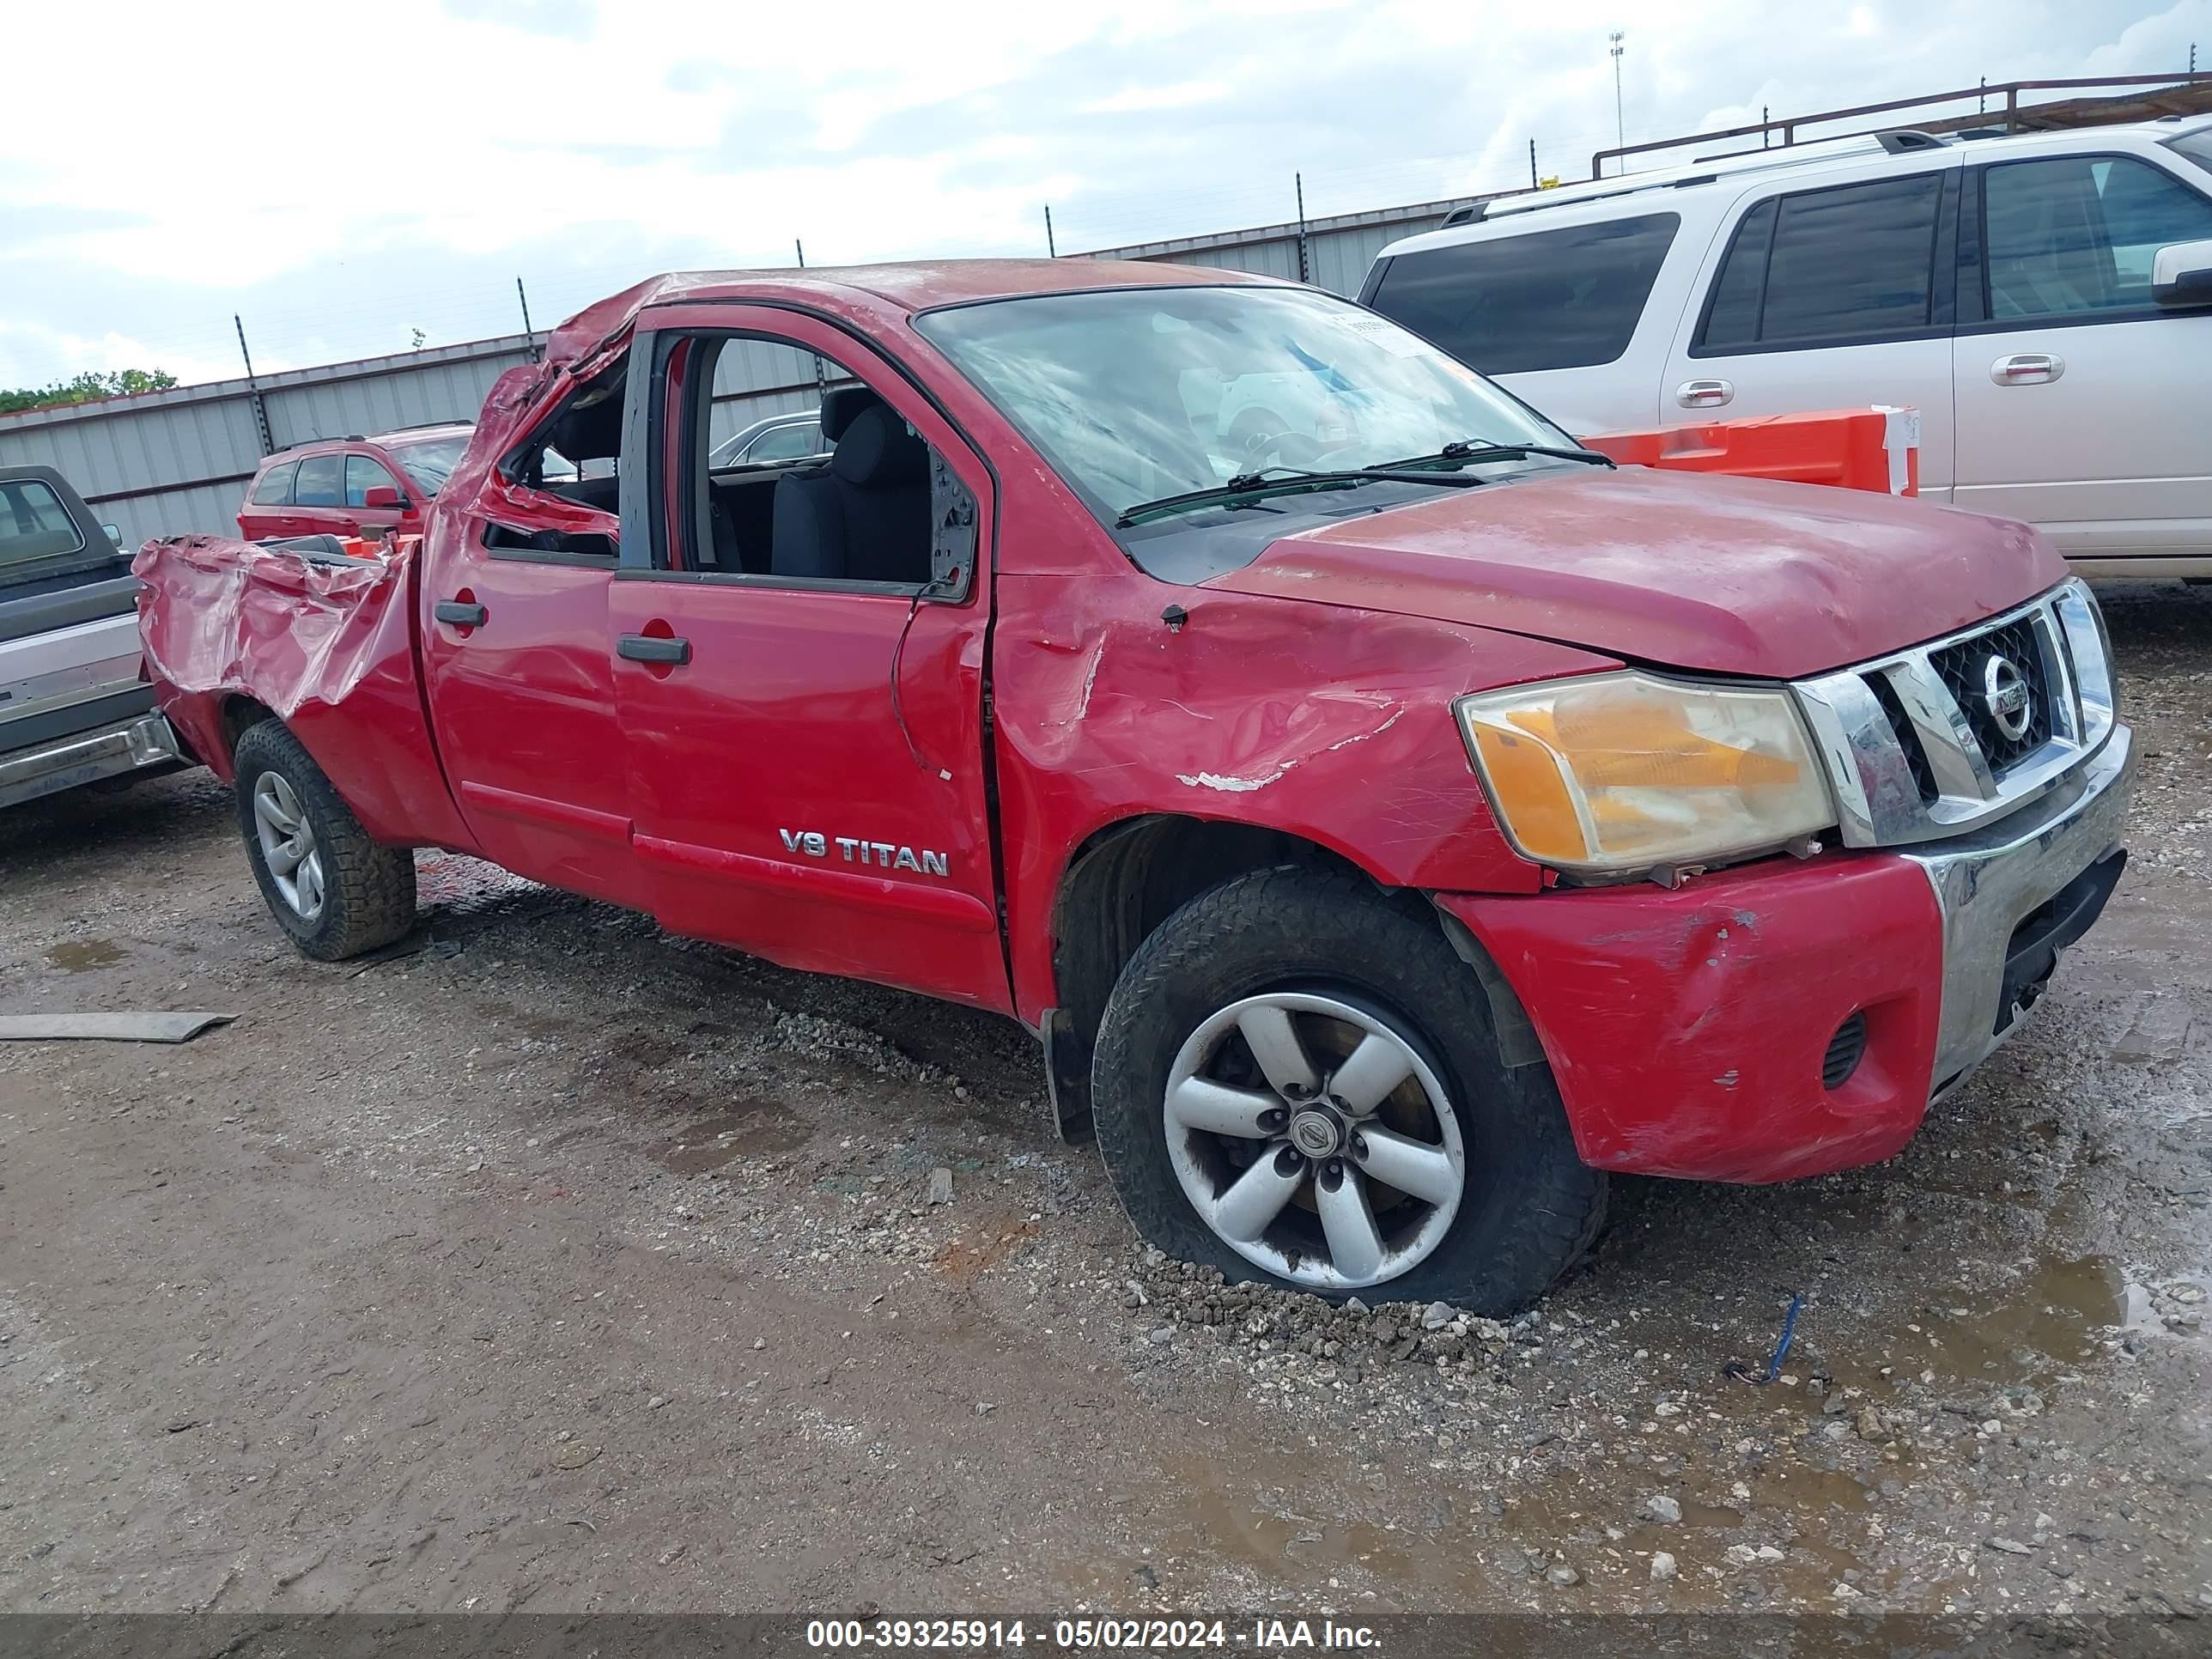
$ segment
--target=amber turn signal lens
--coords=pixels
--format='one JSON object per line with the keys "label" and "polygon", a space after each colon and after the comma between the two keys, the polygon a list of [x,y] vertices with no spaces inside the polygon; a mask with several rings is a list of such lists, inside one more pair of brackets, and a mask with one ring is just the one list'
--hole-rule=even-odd
{"label": "amber turn signal lens", "polygon": [[1561,868],[1609,872],[1722,859],[1765,850],[1820,831],[1834,821],[1828,794],[1796,711],[1785,691],[1698,684],[1626,672],[1463,697],[1456,707],[1471,753],[1505,831],[1525,856]]}

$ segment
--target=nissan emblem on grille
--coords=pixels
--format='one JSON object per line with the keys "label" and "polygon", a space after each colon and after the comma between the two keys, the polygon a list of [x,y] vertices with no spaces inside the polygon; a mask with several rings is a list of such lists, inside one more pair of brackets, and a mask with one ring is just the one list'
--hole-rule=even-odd
{"label": "nissan emblem on grille", "polygon": [[2028,688],[2021,672],[2008,658],[1993,652],[1987,659],[1983,669],[1983,690],[1984,706],[1992,721],[2008,739],[2017,740],[2026,734],[2033,717]]}

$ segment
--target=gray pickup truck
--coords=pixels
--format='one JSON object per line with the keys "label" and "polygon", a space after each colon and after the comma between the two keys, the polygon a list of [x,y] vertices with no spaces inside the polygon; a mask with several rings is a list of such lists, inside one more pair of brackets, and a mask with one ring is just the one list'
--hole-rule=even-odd
{"label": "gray pickup truck", "polygon": [[155,708],[152,690],[143,679],[137,611],[139,584],[112,526],[100,525],[58,471],[42,466],[0,467],[0,808],[78,786],[170,769],[186,762],[173,729]]}

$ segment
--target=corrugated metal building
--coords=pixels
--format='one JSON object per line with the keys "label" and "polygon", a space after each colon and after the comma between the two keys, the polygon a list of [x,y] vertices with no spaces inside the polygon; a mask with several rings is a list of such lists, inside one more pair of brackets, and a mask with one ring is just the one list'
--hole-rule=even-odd
{"label": "corrugated metal building", "polygon": [[0,465],[48,465],[62,471],[105,521],[118,524],[129,547],[156,536],[199,531],[236,533],[235,515],[246,486],[264,453],[311,439],[388,431],[398,428],[473,417],[491,385],[506,368],[531,360],[528,337],[514,336],[322,367],[182,387],[131,398],[0,416]]}
{"label": "corrugated metal building", "polygon": [[[1390,241],[1439,227],[1450,211],[1512,192],[1498,192],[1362,212],[1215,234],[1095,251],[1082,257],[1160,261],[1236,270],[1307,282],[1337,293],[1355,295],[1376,253]],[[1304,242],[1304,270],[1301,270],[1301,239]]]}
{"label": "corrugated metal building", "polygon": [[[45,464],[59,469],[131,547],[153,537],[195,532],[233,532],[242,493],[264,453],[312,440],[472,418],[500,374],[531,359],[531,337],[508,336],[470,343],[0,417],[0,465]],[[1260,272],[1296,280],[1301,274],[1301,238],[1307,280],[1339,293],[1354,294],[1376,251],[1394,239],[1437,226],[1451,209],[1484,198],[1468,198],[1102,251],[1086,257],[1160,260]],[[812,409],[823,379],[811,354],[763,343],[738,343],[723,353],[717,372],[712,433],[715,443],[764,416]]]}

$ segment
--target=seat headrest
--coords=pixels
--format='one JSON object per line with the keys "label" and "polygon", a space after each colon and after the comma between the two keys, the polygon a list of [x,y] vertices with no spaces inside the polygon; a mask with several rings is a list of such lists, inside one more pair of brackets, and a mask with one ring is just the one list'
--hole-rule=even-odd
{"label": "seat headrest", "polygon": [[[925,483],[928,475],[927,446],[879,400],[855,413],[839,437],[829,465],[833,474],[858,488],[883,488]],[[826,399],[824,431],[828,430]]]}
{"label": "seat headrest", "polygon": [[824,439],[834,443],[841,439],[857,415],[867,408],[880,406],[882,399],[871,389],[863,386],[842,387],[825,392],[822,398],[819,412],[820,428]]}

